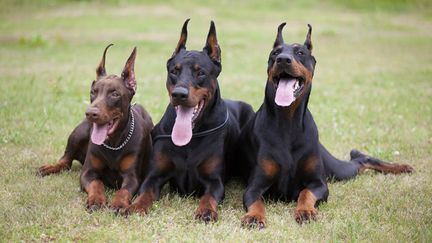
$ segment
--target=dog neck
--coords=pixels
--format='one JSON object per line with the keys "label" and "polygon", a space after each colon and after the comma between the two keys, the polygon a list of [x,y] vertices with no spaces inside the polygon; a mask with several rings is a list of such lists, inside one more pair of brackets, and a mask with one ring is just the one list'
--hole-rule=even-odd
{"label": "dog neck", "polygon": [[221,97],[218,82],[216,84],[215,91],[211,99],[208,103],[203,112],[202,116],[199,121],[195,124],[194,132],[197,132],[214,128],[220,124],[225,120],[226,116],[226,106]]}
{"label": "dog neck", "polygon": [[127,111],[121,120],[118,127],[113,133],[105,142],[105,144],[110,146],[112,147],[116,147],[123,143],[123,142],[127,137],[130,131],[131,123],[132,123],[131,116],[132,108],[131,104],[127,109]]}

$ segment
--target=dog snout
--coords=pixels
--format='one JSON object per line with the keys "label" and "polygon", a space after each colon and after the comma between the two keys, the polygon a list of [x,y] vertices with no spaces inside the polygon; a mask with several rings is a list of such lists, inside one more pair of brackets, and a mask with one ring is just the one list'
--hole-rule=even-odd
{"label": "dog snout", "polygon": [[286,54],[281,54],[277,56],[276,61],[279,64],[285,64],[290,65],[292,61],[292,57],[290,55]]}
{"label": "dog snout", "polygon": [[183,87],[175,87],[171,95],[173,99],[173,100],[178,101],[186,101],[188,99],[189,95],[189,90],[187,88]]}
{"label": "dog snout", "polygon": [[98,108],[94,107],[88,107],[85,113],[85,114],[87,118],[88,119],[93,121],[98,119],[100,115],[100,110]]}

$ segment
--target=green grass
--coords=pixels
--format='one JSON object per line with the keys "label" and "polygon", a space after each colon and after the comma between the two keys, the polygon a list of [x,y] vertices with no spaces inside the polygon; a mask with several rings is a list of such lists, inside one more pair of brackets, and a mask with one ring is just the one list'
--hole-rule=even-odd
{"label": "green grass", "polygon": [[[432,28],[431,7],[428,1],[397,1],[395,6],[384,0],[369,6],[362,0],[348,4],[338,0],[318,1],[219,1],[217,5],[210,1],[157,2],[97,1],[0,1],[0,241],[218,241],[331,242],[361,241],[368,242],[432,242],[432,54]],[[268,228],[261,231],[240,228],[240,217],[244,214],[241,201],[244,189],[237,183],[228,184],[226,199],[219,208],[220,220],[207,226],[192,219],[198,198],[186,198],[165,192],[146,217],[134,216],[127,218],[117,217],[106,211],[89,214],[84,210],[85,194],[79,190],[79,163],[74,163],[72,171],[40,179],[34,175],[35,169],[43,164],[55,162],[63,151],[68,134],[83,117],[88,102],[89,88],[104,47],[110,43],[114,43],[107,56],[107,72],[119,74],[133,47],[138,46],[136,69],[138,90],[135,100],[147,107],[155,122],[159,120],[168,101],[165,88],[165,64],[177,42],[182,22],[190,16],[188,48],[199,49],[203,47],[210,20],[215,20],[222,53],[223,70],[219,79],[224,97],[243,100],[258,108],[263,99],[267,59],[279,22],[288,21],[284,34],[286,42],[304,42],[308,22],[314,26],[312,37],[317,65],[310,105],[319,129],[322,142],[338,157],[346,159],[351,148],[357,148],[384,159],[412,165],[417,170],[414,174],[397,176],[366,173],[352,181],[330,184],[330,198],[319,208],[319,221],[303,226],[297,225],[292,216],[295,205],[281,202],[267,203]]]}

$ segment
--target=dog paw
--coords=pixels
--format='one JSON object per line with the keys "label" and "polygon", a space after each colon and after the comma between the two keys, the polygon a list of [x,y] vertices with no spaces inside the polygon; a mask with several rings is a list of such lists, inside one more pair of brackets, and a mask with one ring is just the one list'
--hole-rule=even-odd
{"label": "dog paw", "polygon": [[64,170],[65,170],[69,169],[67,165],[61,164],[55,164],[53,165],[45,165],[38,168],[36,174],[41,177],[43,177],[52,174],[58,173]]}
{"label": "dog paw", "polygon": [[405,164],[394,164],[395,167],[394,172],[395,170],[395,174],[407,173],[411,173],[415,171],[414,168],[409,165]]}
{"label": "dog paw", "polygon": [[316,220],[317,214],[317,210],[314,208],[310,209],[296,209],[294,215],[295,220],[296,220],[298,224],[308,223],[312,220]]}
{"label": "dog paw", "polygon": [[140,215],[142,216],[146,216],[144,215],[148,214],[148,208],[145,207],[136,203],[134,203],[125,208],[120,209],[119,212],[122,215],[126,217],[130,215],[135,214],[135,213]]}
{"label": "dog paw", "polygon": [[117,191],[109,207],[111,211],[112,211],[117,214],[118,213],[122,210],[126,208],[130,205],[130,200],[132,196],[129,192],[129,191],[125,189],[120,189],[122,190]]}
{"label": "dog paw", "polygon": [[91,213],[92,212],[100,209],[106,206],[106,198],[102,195],[95,195],[93,196],[89,196],[87,199],[86,206],[87,210]]}
{"label": "dog paw", "polygon": [[260,230],[265,228],[266,226],[266,221],[264,216],[260,215],[256,215],[248,213],[242,217],[241,222],[242,226],[244,227],[253,228],[257,228]]}
{"label": "dog paw", "polygon": [[109,205],[109,209],[114,213],[117,214],[129,207],[130,204],[128,202],[122,201],[114,201]]}
{"label": "dog paw", "polygon": [[212,222],[210,221],[216,222],[218,218],[218,216],[217,212],[211,209],[205,208],[198,208],[195,213],[195,218],[196,220],[200,220],[206,223]]}

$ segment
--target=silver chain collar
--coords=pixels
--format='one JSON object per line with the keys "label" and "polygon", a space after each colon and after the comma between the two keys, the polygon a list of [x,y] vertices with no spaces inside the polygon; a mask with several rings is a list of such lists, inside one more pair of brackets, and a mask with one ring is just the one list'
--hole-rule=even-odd
{"label": "silver chain collar", "polygon": [[130,129],[128,133],[127,137],[123,143],[117,147],[112,147],[104,143],[102,144],[105,148],[116,151],[122,149],[128,142],[132,136],[132,135],[134,131],[134,115],[131,107],[130,111],[131,115],[131,122]]}

